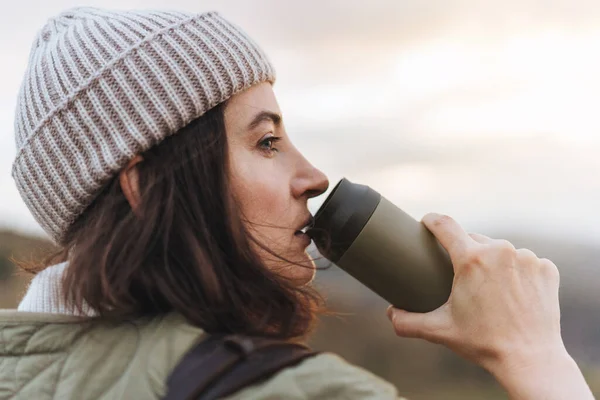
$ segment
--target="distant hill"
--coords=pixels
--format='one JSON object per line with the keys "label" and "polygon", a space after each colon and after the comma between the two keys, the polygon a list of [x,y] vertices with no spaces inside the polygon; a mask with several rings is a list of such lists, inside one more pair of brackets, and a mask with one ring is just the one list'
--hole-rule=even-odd
{"label": "distant hill", "polygon": [[[418,340],[402,339],[395,336],[385,314],[387,303],[337,267],[333,266],[326,270],[319,271],[315,282],[327,299],[330,309],[337,312],[337,316],[323,317],[317,331],[311,336],[310,343],[317,349],[334,352],[394,383],[403,395],[414,400],[436,398],[470,400],[481,399],[506,399],[505,395],[489,375],[479,368],[461,359],[445,348]],[[594,392],[600,395],[600,247],[591,247],[580,244],[540,239],[528,236],[498,234],[492,236],[506,238],[519,247],[529,248],[541,257],[551,258],[558,266],[561,272],[561,301],[563,332],[567,348],[587,373]],[[47,241],[22,235],[12,232],[0,231],[0,273],[6,277],[12,270],[8,257],[35,258],[51,247]],[[9,280],[0,280],[0,307],[14,307],[25,289],[29,276],[12,274]]]}
{"label": "distant hill", "polygon": [[11,259],[28,262],[38,260],[49,251],[53,248],[49,241],[39,238],[24,235],[10,231],[0,230],[0,308],[14,307],[20,298],[24,289],[30,278],[29,274],[21,273],[16,273],[15,266]]}
{"label": "distant hill", "polygon": [[13,263],[9,261],[12,257],[18,260],[31,260],[38,259],[48,251],[53,248],[50,242],[44,239],[20,234],[12,231],[0,230],[0,279],[7,277],[12,272],[14,267]]}

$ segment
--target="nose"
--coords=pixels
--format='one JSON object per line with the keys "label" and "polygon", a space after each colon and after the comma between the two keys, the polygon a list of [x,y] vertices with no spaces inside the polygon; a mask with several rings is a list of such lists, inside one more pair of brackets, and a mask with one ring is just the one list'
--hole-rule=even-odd
{"label": "nose", "polygon": [[305,159],[302,156],[296,176],[293,180],[292,185],[292,190],[294,197],[299,198],[303,197],[307,199],[315,197],[320,195],[327,191],[329,184],[327,176],[321,171],[315,167]]}

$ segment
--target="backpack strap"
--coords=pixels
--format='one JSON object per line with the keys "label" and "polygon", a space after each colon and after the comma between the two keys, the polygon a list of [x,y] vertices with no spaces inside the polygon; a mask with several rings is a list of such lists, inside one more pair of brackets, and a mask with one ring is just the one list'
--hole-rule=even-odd
{"label": "backpack strap", "polygon": [[318,354],[304,345],[273,339],[240,335],[213,335],[198,344],[187,353],[171,373],[167,381],[167,393],[163,400],[212,400],[228,396],[249,385],[265,380],[283,368],[294,365],[307,358]]}

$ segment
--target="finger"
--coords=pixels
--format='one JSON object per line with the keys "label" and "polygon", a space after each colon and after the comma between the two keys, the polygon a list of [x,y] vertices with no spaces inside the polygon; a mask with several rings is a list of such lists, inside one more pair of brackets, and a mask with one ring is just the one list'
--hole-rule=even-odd
{"label": "finger", "polygon": [[493,239],[489,237],[482,234],[476,233],[469,233],[469,236],[474,240],[479,243],[484,244],[489,244],[493,243]]}
{"label": "finger", "polygon": [[422,221],[425,225],[432,233],[446,250],[453,262],[459,259],[464,253],[473,243],[474,241],[454,219],[446,215],[442,215],[434,213],[429,213],[423,217]]}
{"label": "finger", "polygon": [[521,248],[516,250],[517,257],[524,262],[531,263],[537,263],[540,261],[539,260],[536,254],[532,251],[528,249],[524,248]]}
{"label": "finger", "polygon": [[555,282],[557,286],[560,284],[560,273],[558,267],[550,260],[546,258],[540,258],[539,261],[542,271],[543,272]]}
{"label": "finger", "polygon": [[420,338],[435,343],[442,343],[448,335],[449,332],[445,307],[443,306],[429,313],[414,313],[398,309],[391,306],[388,309],[388,316],[391,321],[397,336],[409,338]]}

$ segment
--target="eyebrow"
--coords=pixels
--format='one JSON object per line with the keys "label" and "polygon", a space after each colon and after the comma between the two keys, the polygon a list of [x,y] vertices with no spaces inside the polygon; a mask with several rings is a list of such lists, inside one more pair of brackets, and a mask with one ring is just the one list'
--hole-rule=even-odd
{"label": "eyebrow", "polygon": [[262,111],[255,115],[253,119],[248,126],[248,130],[254,129],[261,123],[265,121],[272,121],[277,128],[280,124],[282,119],[281,115],[273,112],[267,111]]}

